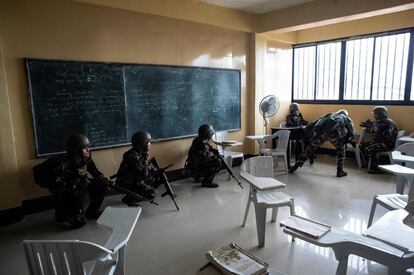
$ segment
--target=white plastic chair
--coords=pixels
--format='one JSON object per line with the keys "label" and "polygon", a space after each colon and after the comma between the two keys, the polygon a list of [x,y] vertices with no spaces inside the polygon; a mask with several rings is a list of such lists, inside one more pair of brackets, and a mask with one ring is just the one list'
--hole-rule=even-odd
{"label": "white plastic chair", "polygon": [[364,141],[367,133],[367,129],[363,127],[360,133],[358,142],[355,148],[355,154],[357,162],[358,167],[361,168],[362,168],[362,166],[366,164],[366,161],[360,150],[360,146]]}
{"label": "white plastic chair", "polygon": [[[290,143],[290,152],[292,156],[292,153],[293,147],[296,153],[296,146],[298,146],[297,143],[300,143],[301,148],[301,152],[304,152],[305,148],[304,147],[304,141],[303,139],[295,140],[290,139],[289,141]],[[284,123],[280,123],[279,127],[282,128],[286,128],[286,122],[282,122]]]}
{"label": "white plastic chair", "polygon": [[[398,151],[405,155],[414,157],[414,143],[405,143],[398,146],[395,151]],[[403,194],[405,186],[407,181],[405,177],[398,175],[397,176],[397,193]],[[414,163],[410,162],[405,162],[404,164],[400,164],[409,168],[414,168]],[[399,164],[392,157],[392,153],[391,155],[391,163],[394,164]]]}
{"label": "white plastic chair", "polygon": [[[278,162],[278,156],[282,156],[284,160],[285,168],[284,170],[287,174],[289,166],[287,154],[290,132],[289,130],[281,130],[276,132],[267,140],[272,140],[277,138],[276,148],[272,149],[263,149],[261,153],[263,155],[268,156],[272,156],[274,160],[274,166],[276,169]],[[280,170],[275,170],[278,171],[282,171]]]}
{"label": "white plastic chair", "polygon": [[[75,240],[27,240],[23,241],[23,246],[31,275],[67,275],[71,274],[78,275],[94,274],[105,275],[110,275],[115,274],[120,275],[125,274],[124,270],[125,248],[134,228],[140,214],[141,208],[132,207],[126,208],[119,208],[107,207],[98,220],[97,224],[112,230],[113,232],[107,243],[103,246],[91,242]],[[89,262],[93,265],[89,271],[85,264]]]}
{"label": "white plastic chair", "polygon": [[[233,163],[233,160],[237,158],[241,158],[243,162],[244,160],[244,156],[243,152],[239,152],[233,151],[229,148],[231,148],[231,144],[229,144],[229,146],[216,145],[219,152],[224,158],[229,167],[231,168]],[[228,132],[222,131],[224,132],[216,132],[213,137],[213,141],[220,142],[228,140]],[[229,177],[230,179],[230,174]]]}
{"label": "white plastic chair", "polygon": [[408,195],[394,194],[387,194],[383,195],[375,195],[373,199],[373,201],[370,212],[367,227],[369,228],[372,224],[376,209],[377,204],[378,204],[389,210],[393,210],[402,209],[407,205],[408,199]]}
{"label": "white plastic chair", "polygon": [[[290,214],[294,215],[294,203],[293,198],[282,192],[277,192],[276,190],[285,188],[286,184],[280,183],[280,184],[272,186],[272,189],[264,191],[259,190],[254,187],[254,185],[250,184],[250,188],[248,200],[243,220],[242,226],[245,226],[251,202],[253,202],[255,209],[256,223],[258,238],[259,247],[264,247],[265,241],[266,215],[268,208],[272,208],[272,216],[271,221],[275,222],[277,218],[278,207],[287,206],[290,208]],[[241,166],[241,177],[245,172],[256,177],[267,178],[273,178],[273,161],[271,156],[259,156],[247,159]]]}

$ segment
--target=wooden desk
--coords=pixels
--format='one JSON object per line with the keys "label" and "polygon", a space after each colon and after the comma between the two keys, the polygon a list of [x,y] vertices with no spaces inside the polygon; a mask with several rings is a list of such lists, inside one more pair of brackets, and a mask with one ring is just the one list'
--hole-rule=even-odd
{"label": "wooden desk", "polygon": [[[408,202],[409,202],[414,199],[414,190],[413,186],[414,174],[414,169],[413,169],[396,164],[392,164],[394,165],[379,165],[378,167],[383,170],[388,172],[399,176],[403,176],[407,180],[409,187],[408,198]],[[396,187],[396,192],[400,194],[403,194],[404,186],[404,182],[401,186],[398,181]]]}
{"label": "wooden desk", "polygon": [[253,135],[249,136],[246,136],[247,139],[253,140],[258,142],[259,146],[259,154],[260,156],[260,152],[265,148],[265,141],[272,137],[270,136],[272,135]]}

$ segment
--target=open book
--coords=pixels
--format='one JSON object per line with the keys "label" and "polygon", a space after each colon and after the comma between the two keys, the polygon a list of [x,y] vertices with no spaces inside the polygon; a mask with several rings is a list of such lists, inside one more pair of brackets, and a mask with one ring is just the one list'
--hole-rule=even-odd
{"label": "open book", "polygon": [[268,274],[267,267],[268,269],[268,264],[264,262],[255,256],[251,254],[247,251],[239,247],[236,244],[232,243],[231,244],[209,251],[206,254],[207,260],[215,266],[225,274],[256,275],[263,275]]}
{"label": "open book", "polygon": [[314,238],[319,238],[321,237],[329,231],[330,231],[331,227],[331,226],[311,220],[299,216],[293,215],[280,222],[280,225],[310,236]]}

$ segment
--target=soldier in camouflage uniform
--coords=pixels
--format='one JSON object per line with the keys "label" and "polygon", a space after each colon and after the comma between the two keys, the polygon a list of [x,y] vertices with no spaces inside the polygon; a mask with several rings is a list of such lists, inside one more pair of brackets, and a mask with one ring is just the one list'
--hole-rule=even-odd
{"label": "soldier in camouflage uniform", "polygon": [[[160,185],[160,181],[159,177],[155,175],[155,172],[148,159],[151,146],[151,135],[145,131],[138,131],[132,137],[132,148],[124,153],[122,161],[118,170],[116,183],[125,188],[136,193],[141,196],[149,200],[153,200],[157,194],[156,188]],[[127,195],[126,194],[121,201],[129,206],[137,206],[139,201]]]}
{"label": "soldier in camouflage uniform", "polygon": [[[72,228],[79,228],[87,223],[87,218],[95,219],[100,215],[98,211],[103,201],[106,190],[105,182],[108,181],[97,168],[88,149],[89,141],[87,137],[81,134],[76,134],[69,137],[66,142],[67,154],[61,157],[54,158],[50,170],[53,175],[54,184],[50,187],[50,191],[54,194],[55,202],[55,217],[58,222],[69,222]],[[87,176],[93,176],[92,180]]]}
{"label": "soldier in camouflage uniform", "polygon": [[300,111],[300,107],[298,103],[291,103],[289,107],[289,113],[286,118],[286,122],[285,126],[288,127],[299,127],[308,125],[308,121],[304,120],[302,115]]}
{"label": "soldier in camouflage uniform", "polygon": [[335,147],[337,151],[337,177],[342,177],[348,175],[343,169],[346,150],[346,144],[349,142],[353,142],[355,132],[353,122],[348,116],[348,112],[345,110],[340,110],[335,113],[330,113],[319,119],[309,124],[305,132],[313,132],[312,136],[310,139],[310,144],[306,149],[304,153],[300,156],[295,165],[290,168],[288,172],[292,173],[300,167],[302,167],[304,163],[309,157],[313,156],[316,150],[326,141],[330,141]]}
{"label": "soldier in camouflage uniform", "polygon": [[386,107],[382,106],[377,106],[373,108],[373,112],[375,120],[374,123],[368,120],[360,125],[367,128],[367,132],[375,133],[372,143],[368,142],[361,144],[361,151],[365,156],[369,158],[369,162],[368,173],[372,174],[383,173],[378,167],[377,153],[389,151],[394,148],[398,130],[394,121],[388,117],[388,111]]}
{"label": "soldier in camouflage uniform", "polygon": [[208,124],[200,125],[198,132],[198,136],[193,141],[188,154],[188,158],[186,162],[186,167],[197,182],[200,182],[200,178],[204,178],[201,181],[201,187],[214,188],[218,187],[218,184],[214,183],[213,180],[216,174],[220,170],[221,164],[221,159],[219,158],[217,149],[213,148],[209,143],[214,133],[214,130],[212,126]]}

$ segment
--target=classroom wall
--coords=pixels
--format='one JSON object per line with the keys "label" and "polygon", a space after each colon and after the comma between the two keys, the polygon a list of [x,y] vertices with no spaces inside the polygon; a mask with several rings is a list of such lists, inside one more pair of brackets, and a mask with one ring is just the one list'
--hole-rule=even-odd
{"label": "classroom wall", "polygon": [[[0,35],[3,49],[0,61],[0,119],[2,127],[0,149],[0,210],[20,206],[22,201],[44,196],[48,193],[34,184],[31,171],[32,166],[40,162],[35,156],[34,139],[27,90],[27,81],[23,61],[24,57],[71,60],[163,64],[233,68],[241,70],[241,113],[242,130],[231,134],[231,138],[242,140],[248,128],[247,117],[248,111],[247,66],[250,38],[249,33],[180,20],[70,1],[36,0],[16,0],[14,1],[0,1]],[[158,158],[161,166],[174,163],[173,169],[182,168],[192,139],[188,138],[178,140],[153,143],[153,155]],[[94,159],[104,174],[108,176],[116,172],[123,154],[129,146],[93,151]]]}

